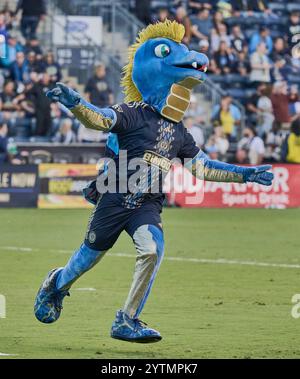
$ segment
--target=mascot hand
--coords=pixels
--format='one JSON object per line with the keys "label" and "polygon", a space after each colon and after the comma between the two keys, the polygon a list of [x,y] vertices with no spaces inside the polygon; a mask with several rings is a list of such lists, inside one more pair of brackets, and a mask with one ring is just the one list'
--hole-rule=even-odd
{"label": "mascot hand", "polygon": [[46,96],[52,100],[57,101],[61,103],[69,109],[70,109],[74,107],[79,104],[81,98],[79,94],[79,93],[68,87],[62,83],[58,82],[55,88],[51,90],[46,93]]}
{"label": "mascot hand", "polygon": [[264,185],[268,186],[272,185],[272,181],[274,177],[273,173],[267,171],[273,167],[270,165],[260,165],[262,166],[250,167],[245,168],[244,178],[245,182],[255,182]]}

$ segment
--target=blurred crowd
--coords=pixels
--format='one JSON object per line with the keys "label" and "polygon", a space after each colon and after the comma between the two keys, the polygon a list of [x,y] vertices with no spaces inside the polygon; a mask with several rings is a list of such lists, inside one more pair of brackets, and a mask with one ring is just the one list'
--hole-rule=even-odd
{"label": "blurred crowd", "polygon": [[[48,90],[52,89],[57,81],[63,81],[74,88],[74,84],[70,82],[63,75],[63,71],[52,51],[44,51],[39,40],[37,31],[40,23],[44,21],[46,14],[46,2],[42,0],[19,0],[16,9],[12,10],[9,2],[0,12],[0,162],[6,161],[17,162],[16,143],[25,141],[36,142],[57,142],[67,144],[77,142],[97,142],[107,139],[105,134],[85,129],[80,123],[75,120],[71,112],[60,104],[51,102],[45,95]],[[114,100],[106,78],[106,68],[104,64],[99,62],[94,69],[94,74],[87,82],[84,89],[86,98],[96,105],[101,107],[113,104]]]}
{"label": "blurred crowd", "polygon": [[[197,145],[206,151],[212,158],[243,163],[259,164],[265,161],[283,161],[300,164],[300,100],[299,96],[300,72],[300,1],[287,2],[282,0],[273,1],[257,0],[206,1],[202,0],[169,0],[163,1],[137,0],[132,11],[145,23],[174,19],[183,24],[186,30],[183,42],[193,49],[206,54],[210,58],[209,78],[220,87],[222,95],[207,119],[206,111],[194,95],[184,122],[196,141]],[[44,93],[53,87],[57,80],[74,86],[63,76],[63,72],[52,51],[44,51],[37,37],[37,28],[46,16],[46,6],[43,0],[19,0],[16,9],[12,10],[8,6],[0,12],[0,42],[3,41],[0,62],[0,161],[4,159],[9,137],[13,137],[15,141],[50,141],[68,144],[76,142],[97,142],[106,140],[105,134],[88,130],[78,123],[67,109],[59,104],[50,102]],[[114,104],[113,93],[109,87],[105,64],[99,63],[84,88],[86,98],[98,107]]]}
{"label": "blurred crowd", "polygon": [[[141,13],[143,21],[147,19],[152,22],[174,19],[184,25],[186,30],[184,41],[190,48],[206,54],[211,61],[208,70],[209,78],[221,88],[223,95],[219,104],[215,106],[208,122],[200,118],[204,110],[199,108],[198,118],[187,116],[186,123],[197,142],[212,158],[235,161],[242,163],[260,164],[264,161],[283,161],[300,163],[300,133],[299,129],[300,105],[299,89],[300,77],[300,1],[287,2],[279,0],[275,2],[260,0],[236,0],[220,1],[192,0],[158,1],[143,0],[138,2],[140,8],[147,3],[148,14]],[[241,114],[241,107],[237,107],[237,100],[246,112],[245,116]],[[246,122],[241,123],[243,116]]]}

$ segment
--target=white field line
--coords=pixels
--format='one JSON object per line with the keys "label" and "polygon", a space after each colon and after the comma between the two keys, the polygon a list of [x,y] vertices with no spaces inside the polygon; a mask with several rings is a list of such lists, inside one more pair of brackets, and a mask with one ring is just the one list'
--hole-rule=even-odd
{"label": "white field line", "polygon": [[18,354],[13,354],[1,353],[0,351],[0,356],[15,356]]}
{"label": "white field line", "polygon": [[74,290],[79,291],[96,291],[96,289],[91,287],[87,287],[89,288],[74,288]]}
{"label": "white field line", "polygon": [[[296,269],[300,269],[300,264],[275,263],[269,262],[250,261],[238,260],[222,259],[224,258],[214,259],[199,258],[179,257],[165,256],[163,260],[170,261],[187,262],[205,264],[216,264],[239,265],[244,265],[260,267],[288,268]],[[43,250],[42,248],[30,248],[26,247],[6,246],[0,246],[0,250],[6,250],[22,252],[39,252]],[[120,253],[113,253],[107,255],[110,257],[114,257],[135,258],[136,256],[132,254]],[[47,251],[50,251],[51,253],[72,254],[72,251],[68,250],[61,250],[51,249]]]}

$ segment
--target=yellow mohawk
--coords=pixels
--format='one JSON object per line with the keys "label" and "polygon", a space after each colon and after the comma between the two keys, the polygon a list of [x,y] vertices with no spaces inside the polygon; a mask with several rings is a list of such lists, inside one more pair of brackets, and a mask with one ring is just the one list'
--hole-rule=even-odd
{"label": "yellow mohawk", "polygon": [[123,91],[125,95],[125,102],[137,101],[141,101],[142,97],[140,93],[136,87],[132,79],[132,74],[134,57],[137,50],[143,43],[150,39],[159,38],[167,38],[179,43],[181,42],[183,38],[185,33],[185,29],[183,25],[178,23],[175,21],[166,20],[163,22],[158,22],[154,24],[151,24],[139,32],[135,43],[129,47],[128,58],[128,64],[123,67],[123,76],[121,80],[121,86],[123,87]]}

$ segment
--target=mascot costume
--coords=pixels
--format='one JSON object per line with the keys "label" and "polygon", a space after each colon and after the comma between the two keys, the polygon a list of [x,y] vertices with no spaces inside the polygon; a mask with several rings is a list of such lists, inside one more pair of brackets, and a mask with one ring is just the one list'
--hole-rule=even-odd
{"label": "mascot costume", "polygon": [[[84,191],[85,197],[95,205],[83,243],[75,252],[65,266],[51,270],[42,284],[36,297],[34,308],[36,318],[43,323],[54,323],[60,316],[63,300],[76,280],[99,262],[124,230],[130,235],[136,248],[137,255],[133,279],[129,293],[122,310],[117,311],[111,330],[111,337],[132,342],[156,342],[162,338],[159,332],[149,327],[139,319],[152,287],[164,254],[164,241],[160,215],[164,198],[162,190],[152,194],[149,190],[152,181],[156,181],[159,176],[169,170],[172,159],[177,158],[186,163],[186,167],[195,175],[209,181],[246,183],[255,182],[264,185],[271,185],[273,177],[272,172],[267,172],[272,166],[242,167],[211,160],[196,145],[192,137],[183,126],[182,119],[189,105],[192,88],[205,80],[208,59],[205,55],[189,49],[181,42],[185,32],[183,25],[168,20],[147,26],[140,32],[135,43],[129,48],[129,62],[124,68],[122,83],[125,94],[125,103],[100,109],[87,102],[76,92],[61,83],[46,94],[49,98],[66,106],[85,127],[101,131],[110,132],[107,144],[107,151],[115,162],[118,173],[115,180],[118,189],[114,192],[99,193],[95,180]],[[156,171],[142,175],[136,191],[123,190],[119,188],[134,174],[133,170],[127,169],[127,179],[122,178],[124,171],[118,167],[118,159],[121,151],[126,151],[128,161],[136,157],[148,165],[155,165]]]}

